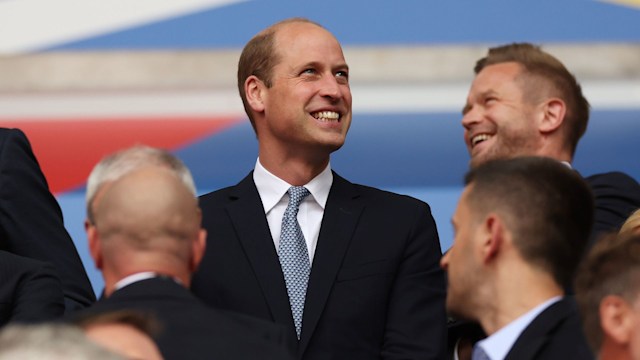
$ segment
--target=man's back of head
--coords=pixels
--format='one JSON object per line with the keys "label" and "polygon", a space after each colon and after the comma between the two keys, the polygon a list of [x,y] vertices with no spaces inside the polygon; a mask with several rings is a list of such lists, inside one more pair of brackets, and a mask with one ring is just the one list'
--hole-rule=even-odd
{"label": "man's back of head", "polygon": [[619,234],[610,234],[598,240],[581,265],[576,280],[576,297],[580,306],[585,333],[594,352],[599,355],[599,359],[610,360],[640,359],[640,232],[626,231]]}
{"label": "man's back of head", "polygon": [[99,312],[95,313],[87,312],[76,318],[73,322],[84,331],[85,335],[92,341],[109,350],[132,359],[158,360],[163,358],[153,339],[161,331],[162,327],[153,314],[130,309],[105,312]]}
{"label": "man's back of head", "polygon": [[105,281],[105,294],[109,296],[117,282],[130,275],[142,272],[152,272],[178,279],[185,286],[189,285],[191,273],[196,269],[204,251],[206,232],[201,229],[201,216],[190,173],[178,159],[165,152],[157,150],[147,151],[141,157],[139,148],[132,148],[103,159],[96,167],[92,174],[95,181],[94,191],[87,197],[88,219],[86,224],[90,250],[97,267],[102,270]]}
{"label": "man's back of head", "polygon": [[529,310],[549,299],[563,294],[563,286],[571,280],[587,240],[593,217],[593,200],[590,190],[578,174],[554,160],[541,157],[519,157],[519,158],[490,161],[471,170],[465,178],[466,186],[453,219],[455,234],[454,244],[443,258],[442,263],[449,273],[449,290],[446,305],[454,315],[479,321],[487,333],[491,334]]}
{"label": "man's back of head", "polygon": [[500,215],[514,235],[514,243],[524,260],[533,265],[546,269],[558,284],[563,285],[570,282],[584,250],[593,219],[593,199],[591,191],[579,174],[554,160],[541,157],[521,157],[523,158],[489,162],[480,168],[474,169],[467,173],[465,180],[466,185],[472,187],[469,197],[470,204],[482,217],[494,211]]}
{"label": "man's back of head", "polygon": [[95,207],[95,224],[105,245],[110,241],[118,242],[122,246],[128,247],[141,252],[152,252],[164,249],[173,250],[174,255],[185,258],[189,249],[188,240],[197,238],[200,228],[199,211],[196,198],[190,194],[171,172],[161,167],[151,166],[131,172],[111,184],[104,192],[101,199]]}

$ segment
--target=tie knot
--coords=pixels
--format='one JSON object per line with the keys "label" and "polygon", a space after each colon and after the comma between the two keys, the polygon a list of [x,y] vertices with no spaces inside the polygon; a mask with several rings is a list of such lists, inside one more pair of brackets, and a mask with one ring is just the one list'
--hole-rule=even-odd
{"label": "tie knot", "polygon": [[294,208],[298,208],[300,203],[304,198],[310,194],[309,190],[307,189],[303,186],[293,186],[289,188],[288,192],[290,197],[289,202],[289,207],[293,206]]}

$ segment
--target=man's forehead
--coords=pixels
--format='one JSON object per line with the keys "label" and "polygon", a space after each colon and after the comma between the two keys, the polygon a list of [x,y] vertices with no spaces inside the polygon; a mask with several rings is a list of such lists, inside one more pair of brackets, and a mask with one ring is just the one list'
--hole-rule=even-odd
{"label": "man's forehead", "polygon": [[523,74],[523,67],[519,63],[511,62],[507,62],[505,63],[491,64],[482,69],[475,77],[472,83],[472,89],[476,89],[481,90],[488,86],[496,87],[501,85],[505,85],[515,81]]}
{"label": "man's forehead", "polygon": [[332,33],[322,27],[312,23],[304,22],[294,22],[290,23],[282,24],[280,28],[277,28],[274,35],[275,43],[277,51],[281,54],[283,50],[287,50],[296,45],[309,45],[316,42],[325,41],[333,41],[339,47],[341,47],[338,41]]}

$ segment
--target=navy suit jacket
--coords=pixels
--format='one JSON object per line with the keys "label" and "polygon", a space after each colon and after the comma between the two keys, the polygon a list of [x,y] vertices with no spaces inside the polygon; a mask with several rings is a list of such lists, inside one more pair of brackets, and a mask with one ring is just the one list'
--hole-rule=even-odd
{"label": "navy suit jacket", "polygon": [[564,298],[550,306],[537,316],[525,329],[520,335],[505,358],[505,360],[553,360],[564,359],[589,360],[595,358],[589,348],[582,329],[580,318],[575,301],[570,298]]}
{"label": "navy suit jacket", "polygon": [[75,309],[87,306],[95,301],[95,295],[74,244],[64,226],[61,210],[56,200],[49,190],[47,182],[32,151],[30,144],[21,130],[0,128],[0,249],[22,256],[50,263],[62,283],[67,310]]}
{"label": "navy suit jacket", "polygon": [[594,194],[595,200],[595,212],[594,225],[590,242],[590,247],[596,241],[598,236],[611,231],[617,232],[626,219],[630,216],[633,211],[640,208],[640,185],[637,181],[626,174],[621,172],[610,172],[590,176],[585,179],[590,186]]}
{"label": "navy suit jacket", "polygon": [[293,350],[284,328],[275,324],[243,315],[220,311],[208,307],[181,285],[167,277],[158,277],[136,282],[116,291],[107,298],[102,298],[91,307],[74,314],[74,317],[82,317],[94,314],[127,309],[149,313],[159,321],[161,330],[154,338],[165,360],[180,359],[194,360],[201,359],[223,359],[256,360],[263,359],[286,360],[293,359]]}
{"label": "navy suit jacket", "polygon": [[0,327],[10,322],[33,322],[51,320],[63,315],[65,309],[61,283],[56,276],[52,266],[46,263],[12,254],[5,251],[0,251]]}
{"label": "navy suit jacket", "polygon": [[[445,292],[444,275],[439,265],[441,253],[436,227],[427,204],[415,199],[351,183],[335,174],[325,209],[307,291],[301,337],[298,343],[298,357],[302,359],[435,359],[444,357],[446,338]],[[204,195],[200,199],[203,216],[203,225],[208,231],[207,251],[192,284],[192,291],[209,305],[271,320],[286,326],[292,338],[296,336],[284,279],[260,198],[251,173],[237,185]]]}

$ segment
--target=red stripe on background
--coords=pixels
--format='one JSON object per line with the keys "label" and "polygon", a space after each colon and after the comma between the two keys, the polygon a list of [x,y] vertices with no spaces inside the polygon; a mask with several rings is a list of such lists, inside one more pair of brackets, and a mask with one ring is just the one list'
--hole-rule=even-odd
{"label": "red stripe on background", "polygon": [[71,190],[83,185],[92,168],[104,156],[118,150],[140,144],[174,150],[225,129],[242,120],[242,118],[234,117],[216,118],[187,116],[185,117],[170,117],[101,119],[76,119],[32,120],[28,119],[12,120],[0,120],[0,126],[23,129],[31,143],[35,154],[48,181],[51,191],[55,193]]}

